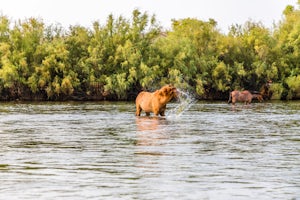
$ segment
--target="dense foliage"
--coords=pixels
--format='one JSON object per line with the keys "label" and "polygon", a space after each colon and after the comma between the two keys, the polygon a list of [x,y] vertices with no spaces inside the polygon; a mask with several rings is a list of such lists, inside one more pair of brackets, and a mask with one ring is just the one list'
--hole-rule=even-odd
{"label": "dense foliage", "polygon": [[271,87],[274,99],[295,99],[300,98],[300,11],[291,6],[287,6],[283,13],[285,17],[271,30],[267,29],[261,23],[249,21],[242,25],[232,25],[228,34],[221,33],[217,27],[217,22],[212,19],[205,21],[190,18],[172,21],[172,28],[168,31],[163,31],[155,17],[134,9],[131,20],[110,15],[104,25],[95,21],[91,29],[80,26],[71,26],[67,31],[59,25],[44,26],[43,20],[32,18],[16,22],[12,25],[8,17],[0,15],[0,99],[5,100],[19,99],[26,100],[103,99],[120,100],[133,99],[142,89],[153,90],[167,83],[171,83],[183,90],[188,91],[200,99],[226,99],[230,90],[239,89],[259,90],[262,85],[269,80],[274,81]]}

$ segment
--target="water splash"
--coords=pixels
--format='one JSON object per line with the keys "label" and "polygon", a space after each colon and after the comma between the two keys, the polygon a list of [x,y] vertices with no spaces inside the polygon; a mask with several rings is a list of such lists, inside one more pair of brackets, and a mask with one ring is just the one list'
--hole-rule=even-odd
{"label": "water splash", "polygon": [[179,105],[178,105],[169,112],[168,116],[173,117],[179,117],[187,110],[193,105],[196,100],[192,95],[184,91],[177,89],[179,92],[180,93],[179,98]]}

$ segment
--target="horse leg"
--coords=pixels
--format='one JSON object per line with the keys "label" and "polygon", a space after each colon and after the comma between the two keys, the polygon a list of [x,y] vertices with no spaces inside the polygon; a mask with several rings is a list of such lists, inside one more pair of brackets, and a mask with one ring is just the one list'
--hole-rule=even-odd
{"label": "horse leg", "polygon": [[251,103],[251,99],[249,99],[245,101],[245,105],[250,105]]}
{"label": "horse leg", "polygon": [[236,101],[235,97],[234,99],[233,97],[231,103],[232,101],[232,105],[235,105]]}
{"label": "horse leg", "polygon": [[160,113],[158,113],[162,116],[165,116],[166,105],[164,106],[160,109]]}
{"label": "horse leg", "polygon": [[252,95],[250,96],[249,97],[247,101],[248,104],[251,104],[253,96]]}
{"label": "horse leg", "polygon": [[135,112],[136,116],[140,116],[141,112],[141,109],[139,105],[137,105],[136,108],[136,114]]}
{"label": "horse leg", "polygon": [[155,116],[157,116],[161,113],[160,112],[159,108],[155,108],[154,110],[153,108],[153,112]]}
{"label": "horse leg", "polygon": [[230,91],[229,96],[228,104],[230,104],[232,101],[232,95]]}

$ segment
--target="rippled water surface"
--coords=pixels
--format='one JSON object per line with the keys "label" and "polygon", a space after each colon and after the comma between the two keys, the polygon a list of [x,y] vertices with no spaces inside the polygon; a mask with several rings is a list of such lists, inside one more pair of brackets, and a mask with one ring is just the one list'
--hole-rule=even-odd
{"label": "rippled water surface", "polygon": [[278,102],[255,103],[247,107],[240,104],[234,108],[223,102],[198,102],[191,105],[187,110],[179,114],[173,111],[179,103],[168,104],[166,118],[142,117],[134,117],[135,107],[134,102],[80,102],[52,103],[43,102],[37,103],[0,103],[0,199],[150,199],[291,199],[300,200],[300,101]]}

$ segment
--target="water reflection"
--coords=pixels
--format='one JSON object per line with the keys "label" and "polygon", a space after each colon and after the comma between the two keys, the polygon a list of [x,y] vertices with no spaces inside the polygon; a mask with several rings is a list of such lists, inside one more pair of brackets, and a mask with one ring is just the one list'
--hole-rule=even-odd
{"label": "water reflection", "polygon": [[159,117],[155,117],[144,116],[140,117],[136,117],[137,135],[137,145],[142,146],[150,146],[161,145],[162,141],[162,140],[166,139],[170,136],[169,135],[166,128],[169,122],[165,119],[167,118]]}
{"label": "water reflection", "polygon": [[139,116],[141,117],[136,117],[136,121],[137,129],[138,131],[142,131],[157,130],[158,126],[160,125],[162,121],[166,121],[166,119],[165,118],[153,116],[154,117],[148,116]]}

